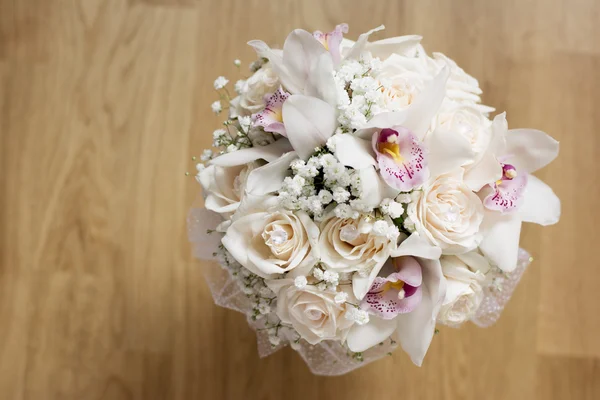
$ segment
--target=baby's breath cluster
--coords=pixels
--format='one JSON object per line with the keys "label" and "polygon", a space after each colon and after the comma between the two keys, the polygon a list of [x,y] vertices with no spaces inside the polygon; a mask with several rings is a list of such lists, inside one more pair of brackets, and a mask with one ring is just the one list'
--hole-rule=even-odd
{"label": "baby's breath cluster", "polygon": [[320,148],[308,161],[296,160],[291,164],[292,176],[286,177],[280,190],[278,196],[281,206],[288,209],[305,211],[317,221],[322,218],[326,210],[333,210],[339,218],[358,218],[361,212],[370,212],[373,208],[365,204],[362,200],[361,181],[359,173],[353,169],[346,167],[337,160],[335,156],[326,150]]}

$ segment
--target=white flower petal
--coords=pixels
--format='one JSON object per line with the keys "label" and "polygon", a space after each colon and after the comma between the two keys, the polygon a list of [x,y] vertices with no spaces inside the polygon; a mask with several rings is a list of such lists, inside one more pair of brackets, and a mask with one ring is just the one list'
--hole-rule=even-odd
{"label": "white flower petal", "polygon": [[483,234],[483,239],[479,246],[482,253],[494,264],[499,268],[506,272],[510,272],[516,268],[518,254],[521,224],[521,220],[518,213],[503,214],[495,211],[486,210],[485,216],[481,226],[481,231]]}
{"label": "white flower petal", "polygon": [[431,245],[429,241],[421,235],[415,232],[402,242],[397,249],[391,252],[391,257],[410,256],[433,260],[439,259],[442,253],[441,249],[439,247]]}
{"label": "white flower petal", "polygon": [[405,314],[401,314],[396,318],[397,324],[397,329],[396,334],[401,345],[404,350],[411,358],[414,364],[421,366],[434,334],[437,316],[446,293],[446,281],[442,274],[441,267],[439,260],[428,260],[420,259],[423,270],[422,300],[416,309],[409,313]]}
{"label": "white flower petal", "polygon": [[303,94],[310,74],[313,63],[317,62],[317,58],[324,54],[329,54],[324,46],[307,31],[300,29],[295,29],[287,37],[283,47],[283,59],[285,67],[293,80],[300,90],[294,91],[287,87],[283,79],[279,78],[292,94]]}
{"label": "white flower petal", "polygon": [[506,155],[510,158],[506,161],[515,166],[518,171],[530,173],[542,168],[548,164],[557,157],[559,149],[559,143],[553,138],[542,131],[530,129],[512,129],[507,132],[506,137]]}
{"label": "white flower petal", "polygon": [[370,52],[373,57],[378,57],[383,60],[392,54],[407,54],[416,48],[420,43],[422,37],[418,35],[406,35],[404,36],[388,38],[365,44],[365,50]]}
{"label": "white flower petal", "polygon": [[335,154],[337,159],[344,165],[358,170],[377,165],[370,140],[366,140],[358,138],[350,134],[335,135],[336,143],[336,149]]}
{"label": "white flower petal", "polygon": [[279,158],[283,154],[292,150],[293,150],[289,140],[282,138],[266,146],[258,146],[239,150],[229,153],[224,154],[211,160],[209,164],[213,165],[227,167],[240,165],[261,159],[271,162]]}
{"label": "white flower petal", "polygon": [[303,89],[303,82],[299,77],[292,75],[284,63],[282,51],[271,49],[265,42],[258,40],[252,40],[247,43],[252,47],[253,47],[259,57],[267,58],[269,60],[271,67],[287,90],[293,93],[301,93]]}
{"label": "white flower petal", "polygon": [[286,176],[288,175],[291,162],[297,158],[296,152],[290,152],[283,155],[278,159],[258,168],[254,169],[248,176],[246,186],[246,192],[256,195],[262,195],[276,191],[281,188],[281,186]]}
{"label": "white flower petal", "polygon": [[317,58],[311,67],[310,73],[306,84],[305,93],[306,95],[322,99],[331,105],[335,107],[337,103],[337,90],[333,74],[333,61],[330,53],[326,52]]}
{"label": "white flower petal", "polygon": [[316,147],[323,146],[333,134],[337,125],[335,109],[325,101],[312,97],[298,95],[294,95],[289,97],[283,105],[283,119],[286,129],[287,137],[300,158],[305,160],[311,156],[314,152]]}
{"label": "white flower petal", "polygon": [[502,177],[502,167],[494,155],[490,152],[486,152],[476,164],[469,167],[465,172],[464,181],[471,190],[475,192],[479,191],[484,186],[498,180]]}
{"label": "white flower petal", "polygon": [[527,185],[525,188],[523,203],[518,211],[523,221],[535,223],[545,226],[554,224],[559,221],[561,213],[561,203],[559,199],[550,187],[533,175],[529,175]]}
{"label": "white flower petal", "polygon": [[401,125],[412,131],[419,140],[423,139],[431,124],[433,117],[437,114],[438,110],[442,103],[446,92],[445,88],[450,72],[449,68],[445,66],[424,90],[416,97],[414,101],[407,110],[407,114],[406,121]]}
{"label": "white flower petal", "polygon": [[399,191],[392,188],[384,182],[380,175],[373,166],[369,166],[366,168],[360,169],[359,173],[361,185],[361,201],[371,207],[378,207],[384,198],[394,198],[398,195]]}
{"label": "white flower petal", "polygon": [[349,51],[344,58],[350,59],[354,58],[359,59],[365,48],[368,42],[368,39],[371,34],[385,29],[385,25],[381,25],[377,27],[368,31],[368,32],[361,34],[357,40]]}
{"label": "white flower petal", "polygon": [[392,335],[395,330],[397,325],[395,320],[386,320],[374,315],[370,315],[369,323],[362,325],[355,324],[350,330],[346,339],[348,347],[352,352],[362,352],[382,342]]}
{"label": "white flower petal", "polygon": [[438,176],[450,171],[467,163],[473,160],[474,154],[471,148],[471,144],[463,136],[450,132],[445,131],[441,129],[436,129],[428,135],[425,141],[425,144],[428,151],[428,158],[429,168],[431,176]]}

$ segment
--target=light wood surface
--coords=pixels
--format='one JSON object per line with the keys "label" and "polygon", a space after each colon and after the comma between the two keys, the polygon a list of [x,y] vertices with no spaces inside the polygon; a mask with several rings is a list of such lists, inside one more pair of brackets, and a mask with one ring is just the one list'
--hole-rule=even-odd
{"label": "light wood surface", "polygon": [[[100,0],[0,0],[0,398],[8,400],[251,399],[600,399],[600,264],[595,253],[599,251],[600,145],[600,4],[597,0],[468,1]],[[470,326],[459,330],[443,329],[436,337],[422,368],[414,367],[401,352],[341,378],[312,377],[299,357],[287,348],[266,359],[257,359],[255,339],[241,315],[214,306],[202,275],[202,265],[192,259],[185,231],[185,214],[198,193],[197,184],[183,173],[194,169],[190,158],[208,145],[219,120],[208,109],[215,96],[211,81],[220,74],[237,80],[233,59],[251,60],[252,52],[244,43],[256,37],[278,45],[294,27],[327,30],[340,22],[350,23],[350,38],[384,22],[385,36],[422,33],[427,50],[446,53],[481,81],[485,103],[507,111],[510,127],[534,127],[546,131],[562,142],[560,158],[538,175],[554,187],[563,202],[563,220],[554,227],[525,226],[521,243],[536,257],[498,325],[486,330]]]}

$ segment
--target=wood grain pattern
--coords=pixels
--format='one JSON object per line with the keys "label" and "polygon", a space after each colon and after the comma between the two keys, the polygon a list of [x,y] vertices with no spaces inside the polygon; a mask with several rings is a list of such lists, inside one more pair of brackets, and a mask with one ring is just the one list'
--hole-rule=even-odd
{"label": "wood grain pattern", "polygon": [[[10,400],[129,399],[395,399],[599,399],[600,271],[595,252],[600,241],[599,224],[600,169],[598,165],[600,118],[596,109],[600,99],[600,3],[593,0],[478,1],[401,1],[121,0],[0,0],[0,323],[0,398]],[[564,204],[561,224],[547,228],[526,225],[521,241],[536,259],[498,324],[487,331],[470,326],[460,330],[444,329],[436,336],[423,368],[415,368],[401,352],[346,376],[331,378],[312,377],[297,354],[285,349],[266,359],[257,359],[255,340],[242,315],[213,306],[199,263],[192,260],[185,232],[185,215],[199,188],[184,172],[193,168],[190,158],[210,143],[211,132],[220,122],[208,109],[215,97],[211,79],[222,74],[237,80],[233,59],[251,60],[252,52],[244,43],[256,37],[280,45],[291,28],[328,29],[340,22],[349,22],[352,37],[384,22],[387,36],[422,33],[427,50],[445,52],[481,81],[485,103],[507,111],[510,127],[539,127],[561,141],[561,156],[538,175],[554,187]]]}

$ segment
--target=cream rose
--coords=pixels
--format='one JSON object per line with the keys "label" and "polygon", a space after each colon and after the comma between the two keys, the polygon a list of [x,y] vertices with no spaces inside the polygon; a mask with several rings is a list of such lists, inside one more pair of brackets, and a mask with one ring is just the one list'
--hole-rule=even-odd
{"label": "cream rose", "polygon": [[259,112],[265,107],[264,99],[265,95],[275,92],[280,85],[279,79],[272,69],[269,63],[267,63],[250,77],[245,83],[238,98],[233,103],[236,109],[238,115],[245,116]]}
{"label": "cream rose", "polygon": [[[447,65],[450,69],[450,75],[446,85],[446,95],[447,99],[464,104],[475,104],[480,102],[479,96],[482,92],[479,86],[478,80],[468,74],[451,59],[441,53],[433,53],[432,71],[440,71],[438,70]],[[488,111],[494,110],[488,107],[477,105]]]}
{"label": "cream rose", "polygon": [[428,238],[432,244],[441,248],[444,254],[457,254],[464,253],[475,248],[481,240],[481,235],[478,230],[483,219],[484,210],[482,202],[476,194],[469,189],[463,180],[464,169],[458,168],[453,171],[439,176],[425,183],[419,195],[408,207],[409,216],[418,232]]}
{"label": "cream rose", "polygon": [[273,212],[255,212],[234,218],[221,242],[240,264],[255,274],[264,278],[268,278],[294,270],[299,274],[307,273],[318,259],[319,249],[317,245],[319,233],[319,229],[305,212],[291,212],[286,210]]}
{"label": "cream rose", "polygon": [[407,108],[414,100],[416,95],[421,92],[428,81],[433,77],[429,72],[426,61],[422,58],[409,57],[393,54],[382,63],[381,71],[377,77],[381,82],[382,86],[384,108],[388,110],[397,110]]}
{"label": "cream rose", "polygon": [[225,167],[210,165],[200,172],[198,179],[203,188],[205,195],[205,208],[218,213],[227,219],[236,211],[243,197],[244,189],[248,175],[255,167],[254,162],[249,164],[230,167]]}
{"label": "cream rose", "polygon": [[[314,285],[307,285],[302,288],[296,287],[291,279],[267,280],[268,287],[277,294],[277,314],[283,323],[291,324],[304,340],[313,345],[325,340],[335,340],[344,341],[353,322],[344,317],[349,308],[353,306],[346,303],[336,304],[335,297],[339,292],[325,290],[325,291],[318,290]],[[350,303],[354,300],[350,291],[346,291]]]}
{"label": "cream rose", "polygon": [[476,164],[488,148],[492,136],[491,129],[491,121],[481,112],[477,109],[471,106],[465,106],[454,104],[437,114],[432,125],[432,129],[441,129],[450,134],[456,134],[461,136],[469,142],[474,155],[472,164]]}
{"label": "cream rose", "polygon": [[373,220],[364,216],[358,219],[344,218],[338,218],[331,214],[321,222],[320,229],[319,245],[321,252],[321,260],[330,267],[343,272],[360,271],[368,272],[375,268],[380,268],[388,258],[391,252],[397,248],[398,230],[389,220]]}
{"label": "cream rose", "polygon": [[442,268],[442,272],[446,279],[447,285],[446,294],[442,306],[438,315],[438,321],[448,325],[458,325],[473,318],[484,297],[482,285],[485,280],[485,276],[481,271],[472,269],[465,263],[465,259],[459,256],[442,256],[440,260]]}

